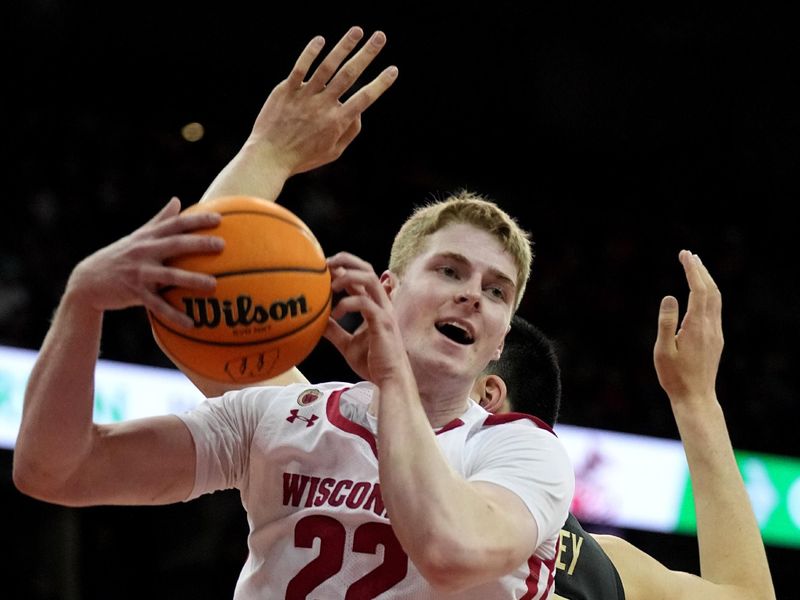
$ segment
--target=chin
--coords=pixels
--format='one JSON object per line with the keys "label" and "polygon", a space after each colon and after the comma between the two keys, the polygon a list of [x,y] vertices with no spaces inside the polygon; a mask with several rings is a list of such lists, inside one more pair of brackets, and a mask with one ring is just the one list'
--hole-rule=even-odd
{"label": "chin", "polygon": [[469,382],[470,387],[475,376],[465,370],[465,362],[463,358],[459,358],[452,355],[433,354],[429,352],[411,360],[412,368],[419,385],[424,381],[431,381],[436,385],[441,386],[443,378],[446,378],[454,383],[463,380]]}

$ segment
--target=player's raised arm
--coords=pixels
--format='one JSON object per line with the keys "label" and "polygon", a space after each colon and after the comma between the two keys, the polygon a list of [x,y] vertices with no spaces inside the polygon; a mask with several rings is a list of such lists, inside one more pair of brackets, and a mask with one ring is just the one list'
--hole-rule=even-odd
{"label": "player's raised arm", "polygon": [[313,38],[301,53],[289,75],[272,90],[255,121],[251,133],[242,148],[211,184],[201,200],[227,195],[251,195],[274,201],[288,178],[331,162],[338,158],[361,130],[361,116],[395,81],[398,72],[395,66],[387,67],[371,81],[353,91],[353,86],[385,45],[386,37],[382,31],[375,31],[354,54],[349,58],[365,34],[360,27],[351,27],[312,72],[312,66],[324,48],[325,40],[320,36]]}
{"label": "player's raised arm", "polygon": [[215,225],[220,218],[218,213],[179,214],[180,203],[174,198],[150,221],[131,234],[89,256],[75,267],[33,368],[26,390],[22,418],[14,455],[14,482],[22,492],[43,500],[68,505],[107,504],[148,504],[178,501],[188,496],[194,477],[194,450],[187,427],[176,417],[159,417],[112,425],[93,424],[94,374],[100,346],[104,312],[142,304],[179,328],[193,325],[187,316],[166,303],[155,291],[163,285],[177,285],[203,291],[215,288],[214,277],[166,267],[163,260],[185,253],[219,252],[221,239],[213,236],[191,234],[194,230]]}
{"label": "player's raised arm", "polygon": [[680,254],[690,291],[686,312],[679,326],[679,304],[675,297],[667,296],[661,302],[657,340],[654,349],[654,360],[660,384],[668,395],[687,457],[695,499],[700,557],[701,577],[668,570],[654,559],[618,538],[597,537],[621,574],[627,599],[644,598],[652,599],[773,600],[775,595],[761,535],[742,479],[737,467],[723,412],[716,395],[715,384],[723,343],[720,291],[698,256],[684,250]]}
{"label": "player's raised arm", "polygon": [[[230,195],[251,195],[275,202],[288,177],[330,163],[340,156],[361,130],[361,116],[394,82],[397,76],[397,67],[389,66],[369,82],[354,90],[353,86],[386,44],[386,35],[380,31],[375,31],[356,53],[352,54],[365,35],[362,28],[355,26],[350,28],[318,65],[312,70],[325,45],[325,40],[319,35],[308,42],[286,79],[276,85],[261,108],[248,138],[241,149],[213,181],[202,197],[200,202],[216,197]],[[226,391],[246,387],[240,384],[219,382],[203,376],[176,362],[162,345],[162,349],[206,397],[218,396]],[[263,381],[259,385],[281,385],[308,381],[303,373],[295,367],[277,377]]]}

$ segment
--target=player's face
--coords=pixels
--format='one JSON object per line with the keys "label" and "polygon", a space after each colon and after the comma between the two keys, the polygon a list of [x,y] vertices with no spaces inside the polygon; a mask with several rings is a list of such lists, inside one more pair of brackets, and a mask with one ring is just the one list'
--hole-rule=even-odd
{"label": "player's face", "polygon": [[499,357],[505,335],[508,329],[515,298],[517,269],[512,257],[495,237],[475,226],[464,224],[451,224],[428,237],[422,251],[409,265],[400,281],[391,274],[384,274],[384,282],[389,288],[396,316],[418,381],[427,374],[439,378],[443,375],[460,375],[472,381],[488,362]]}

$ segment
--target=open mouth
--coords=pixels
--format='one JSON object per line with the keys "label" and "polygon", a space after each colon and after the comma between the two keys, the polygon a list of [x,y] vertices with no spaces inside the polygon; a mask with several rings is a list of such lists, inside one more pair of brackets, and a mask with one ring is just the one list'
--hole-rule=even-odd
{"label": "open mouth", "polygon": [[471,345],[474,341],[472,336],[464,327],[452,322],[442,322],[435,325],[436,329],[451,340],[462,345]]}

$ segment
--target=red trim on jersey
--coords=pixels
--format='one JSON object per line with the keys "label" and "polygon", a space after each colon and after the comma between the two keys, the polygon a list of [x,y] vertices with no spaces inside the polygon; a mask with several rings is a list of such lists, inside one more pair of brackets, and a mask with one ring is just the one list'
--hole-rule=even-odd
{"label": "red trim on jersey", "polygon": [[464,425],[464,422],[460,418],[456,418],[448,423],[436,432],[435,430],[435,435],[438,435]]}
{"label": "red trim on jersey", "polygon": [[556,435],[553,429],[545,422],[540,418],[527,414],[510,412],[512,413],[498,414],[490,414],[484,421],[484,426],[489,426],[498,425],[523,419],[527,419],[534,422],[538,427]]}
{"label": "red trim on jersey", "polygon": [[[526,580],[527,586],[527,592],[522,596],[520,600],[536,600],[547,597],[554,584],[555,570],[555,561],[559,553],[560,537],[556,547],[556,551],[552,559],[544,560],[532,555],[528,561],[528,565],[530,573]],[[540,586],[539,576],[543,564],[548,572],[548,577],[546,586],[543,590]]]}
{"label": "red trim on jersey", "polygon": [[344,389],[334,391],[329,397],[326,409],[328,420],[335,426],[344,431],[358,436],[365,440],[371,448],[376,459],[378,455],[376,440],[372,433],[366,428],[346,418],[341,414],[340,405],[341,395],[350,388],[342,388]]}
{"label": "red trim on jersey", "polygon": [[560,553],[561,538],[559,534],[557,541],[554,555],[552,559],[545,561],[545,565],[548,567],[549,573],[548,582],[543,597],[546,597],[547,595],[554,586],[554,580],[556,572],[556,568],[555,564],[556,560]]}

